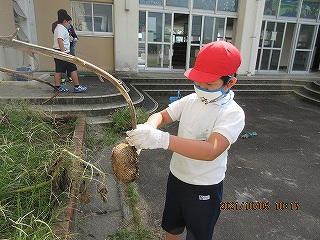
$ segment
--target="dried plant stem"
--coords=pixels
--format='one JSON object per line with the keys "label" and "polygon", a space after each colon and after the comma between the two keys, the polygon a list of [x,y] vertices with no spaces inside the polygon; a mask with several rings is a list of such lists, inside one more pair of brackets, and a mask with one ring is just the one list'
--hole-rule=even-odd
{"label": "dried plant stem", "polygon": [[[60,167],[57,167],[54,171],[52,175],[50,180],[43,182],[40,183],[35,185],[29,186],[22,188],[10,191],[9,193],[16,193],[23,192],[39,188],[43,187],[51,183],[55,178],[58,175]],[[78,156],[65,149],[63,149],[58,159],[63,159],[62,156],[65,152],[66,153],[75,159],[89,166],[97,171],[102,177],[103,178],[102,183],[105,184],[106,182],[106,176],[104,172],[103,172],[98,168],[92,164],[84,160]]]}
{"label": "dried plant stem", "polygon": [[84,160],[78,156],[65,149],[63,149],[61,155],[62,153],[66,153],[68,154],[77,160],[89,166],[94,169],[101,175],[103,179],[103,183],[107,182],[106,181],[106,176],[104,172],[103,172],[98,168],[92,164]]}

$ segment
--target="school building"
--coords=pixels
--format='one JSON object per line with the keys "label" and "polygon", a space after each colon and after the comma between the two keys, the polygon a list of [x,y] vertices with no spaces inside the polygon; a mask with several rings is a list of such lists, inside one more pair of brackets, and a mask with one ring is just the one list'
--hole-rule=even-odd
{"label": "school building", "polygon": [[[38,45],[53,48],[53,35],[51,29],[51,23],[57,20],[57,11],[62,8],[67,10],[72,19],[72,23],[76,30],[79,40],[76,47],[76,56],[96,65],[107,71],[126,71],[131,72],[152,71],[162,72],[183,71],[194,66],[195,59],[200,48],[205,44],[212,41],[223,40],[231,42],[239,48],[243,57],[243,61],[238,73],[250,75],[259,74],[278,74],[282,73],[295,74],[299,73],[304,74],[319,70],[320,52],[320,0],[314,0],[84,0],[54,0],[1,0],[0,17],[0,36],[10,36],[19,26],[18,39]],[[18,67],[30,65],[36,67],[33,59],[14,50],[0,47],[0,66],[14,69]],[[54,59],[44,56],[37,56],[39,60],[39,71],[54,72]],[[0,73],[0,80],[7,79],[7,75]]]}

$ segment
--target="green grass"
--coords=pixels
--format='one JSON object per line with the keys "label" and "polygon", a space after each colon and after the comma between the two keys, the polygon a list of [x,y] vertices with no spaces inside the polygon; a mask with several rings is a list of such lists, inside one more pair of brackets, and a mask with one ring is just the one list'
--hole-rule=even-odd
{"label": "green grass", "polygon": [[[12,102],[9,104],[1,103],[0,112],[0,120],[5,116],[10,122],[6,124],[0,121],[0,173],[1,178],[0,189],[0,239],[17,239],[21,240],[28,239],[59,239],[53,232],[52,228],[56,217],[53,210],[61,203],[62,198],[66,197],[63,189],[59,189],[55,184],[53,176],[59,176],[60,172],[53,167],[63,149],[69,149],[70,147],[75,119],[53,119],[38,111],[31,110],[28,104],[24,102]],[[68,166],[62,165],[60,169],[66,168]],[[51,193],[56,192],[55,196]]]}
{"label": "green grass", "polygon": [[[0,189],[0,239],[35,240],[45,240],[60,239],[53,231],[54,223],[57,218],[57,210],[69,195],[70,182],[77,181],[77,174],[74,170],[76,156],[72,156],[68,151],[72,152],[72,144],[73,130],[76,125],[76,118],[54,119],[39,111],[30,108],[30,104],[23,102],[11,102],[9,104],[0,102],[0,174],[1,178]],[[141,203],[137,189],[130,183],[127,187],[127,197],[132,215],[130,221],[121,229],[108,239],[120,240],[125,239],[133,240],[154,239],[154,231],[145,226],[139,208]],[[106,146],[111,146],[124,137],[124,132],[131,129],[131,120],[129,108],[123,108],[111,115],[112,123],[106,126],[102,138],[91,134],[86,135],[86,147],[97,148],[101,149]],[[149,115],[143,109],[137,109],[137,123],[142,123],[146,121]],[[5,123],[4,118],[9,120],[9,123]]]}
{"label": "green grass", "polygon": [[[86,134],[86,145],[89,149],[93,150],[102,149],[108,146],[112,146],[125,136],[125,132],[132,129],[131,114],[129,108],[120,108],[111,114],[110,117],[111,123],[105,125],[103,131],[103,135],[97,136],[95,130],[92,129],[93,127],[88,126],[88,130]],[[150,115],[144,109],[138,108],[136,110],[137,123],[145,123]]]}

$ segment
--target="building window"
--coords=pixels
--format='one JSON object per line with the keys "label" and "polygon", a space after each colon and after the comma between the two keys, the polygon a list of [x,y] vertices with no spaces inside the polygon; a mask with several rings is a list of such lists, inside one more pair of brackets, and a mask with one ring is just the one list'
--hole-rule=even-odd
{"label": "building window", "polygon": [[201,35],[202,21],[202,16],[195,16],[194,14],[192,24],[191,39],[191,43],[195,43],[199,44],[201,39]]}
{"label": "building window", "polygon": [[238,4],[238,0],[218,0],[218,9],[216,10],[220,11],[237,12]]}
{"label": "building window", "polygon": [[320,6],[320,3],[310,0],[304,0],[302,4],[302,7],[300,17],[303,18],[313,19],[317,19],[318,14]]}
{"label": "building window", "polygon": [[215,10],[215,4],[216,6],[215,0],[194,0],[193,3],[193,8],[196,9]]}
{"label": "building window", "polygon": [[[167,8],[172,8],[170,7],[179,8],[189,9],[191,8],[196,9],[212,11],[236,12],[237,12],[239,0],[139,0],[139,5],[157,6]],[[271,0],[265,0],[268,1],[273,1]]]}
{"label": "building window", "polygon": [[278,12],[279,0],[266,0],[265,2],[264,15],[275,16],[276,16]]}
{"label": "building window", "polygon": [[72,23],[76,30],[80,33],[86,34],[101,35],[107,35],[113,33],[113,4],[92,3],[73,1],[71,3],[72,19]]}
{"label": "building window", "polygon": [[142,5],[146,5],[159,6],[163,6],[163,0],[139,0],[139,4]]}
{"label": "building window", "polygon": [[188,8],[188,2],[190,1],[186,0],[166,0],[166,6],[170,6],[181,7]]}
{"label": "building window", "polygon": [[279,16],[292,17],[296,18],[297,16],[299,0],[281,0],[280,11]]}

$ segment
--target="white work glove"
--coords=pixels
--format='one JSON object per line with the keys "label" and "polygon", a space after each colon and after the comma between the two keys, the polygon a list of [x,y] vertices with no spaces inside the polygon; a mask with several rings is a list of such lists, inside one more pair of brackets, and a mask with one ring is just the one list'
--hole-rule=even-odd
{"label": "white work glove", "polygon": [[144,124],[138,124],[136,128],[137,129],[156,129],[156,127],[153,123],[149,122],[145,122]]}
{"label": "white work glove", "polygon": [[162,131],[149,126],[145,126],[145,123],[140,125],[144,125],[138,128],[130,131],[127,131],[126,134],[128,135],[127,140],[129,144],[129,145],[134,146],[138,149],[155,149],[159,148],[168,149],[169,143],[170,134],[168,132],[164,132]]}

